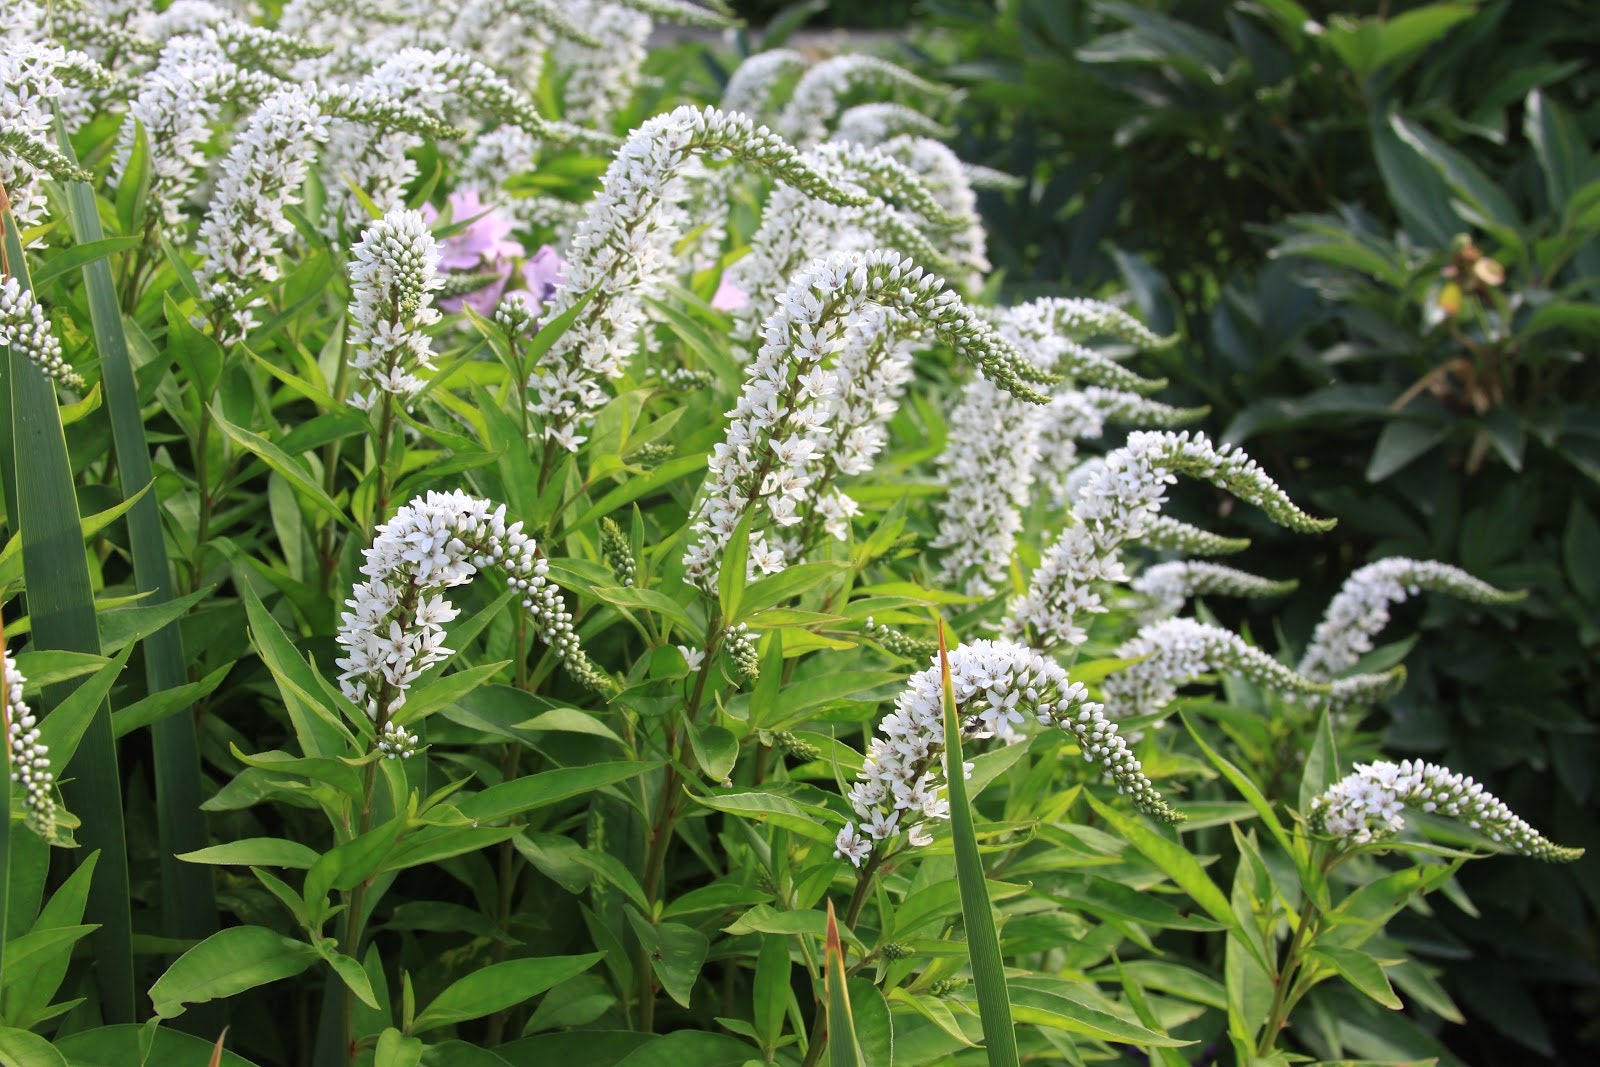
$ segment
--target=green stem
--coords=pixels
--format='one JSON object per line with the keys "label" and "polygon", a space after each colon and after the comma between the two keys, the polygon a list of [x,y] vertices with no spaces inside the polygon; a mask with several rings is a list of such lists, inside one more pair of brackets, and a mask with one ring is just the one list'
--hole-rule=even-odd
{"label": "green stem", "polygon": [[[884,862],[885,854],[874,851],[858,873],[856,886],[845,912],[843,922],[846,927],[854,927],[868,897],[873,877]],[[816,1013],[808,1039],[807,1048],[801,1067],[815,1067],[826,1047],[826,1012],[820,1009]]]}
{"label": "green stem", "polygon": [[[1266,1023],[1257,1044],[1257,1056],[1267,1057],[1276,1051],[1278,1036],[1287,1023],[1288,1017],[1299,997],[1293,991],[1304,962],[1304,956],[1315,940],[1314,934],[1319,924],[1314,901],[1311,893],[1306,893],[1297,917],[1296,927],[1285,952],[1283,963],[1274,977],[1275,988]],[[1321,864],[1324,878],[1332,867],[1331,858]]]}

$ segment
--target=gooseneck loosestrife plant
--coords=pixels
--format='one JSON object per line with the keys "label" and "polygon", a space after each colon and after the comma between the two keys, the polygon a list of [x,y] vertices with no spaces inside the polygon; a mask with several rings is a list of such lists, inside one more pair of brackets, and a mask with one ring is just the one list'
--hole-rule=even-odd
{"label": "gooseneck loosestrife plant", "polygon": [[[7,804],[0,828],[0,1059],[25,1063],[565,1064],[1179,1062],[1275,1063],[1365,1055],[1379,1007],[1454,1011],[1392,916],[1422,893],[1448,888],[1459,864],[1489,852],[1573,860],[1475,782],[1430,763],[1385,761],[1373,741],[1404,675],[1398,646],[1375,647],[1394,606],[1423,590],[1510,617],[1515,598],[1442,561],[1386,560],[1358,569],[1309,635],[1285,624],[1275,653],[1187,607],[1199,599],[1293,595],[1293,557],[1269,580],[1211,561],[1248,543],[1199,517],[1181,477],[1226,493],[1315,542],[1334,523],[1299,509],[1255,460],[1191,427],[1208,413],[1163,402],[1146,354],[1181,359],[1182,340],[1150,332],[1117,296],[1011,295],[992,273],[978,190],[1009,197],[1033,180],[967,164],[944,142],[960,101],[887,58],[772,48],[732,65],[688,45],[649,53],[655,23],[731,26],[723,5],[674,0],[473,0],[455,9],[414,1],[15,0],[0,23],[0,474],[8,548],[0,555]],[[1433,1024],[1414,1011],[1382,1032],[1415,1057]]]}

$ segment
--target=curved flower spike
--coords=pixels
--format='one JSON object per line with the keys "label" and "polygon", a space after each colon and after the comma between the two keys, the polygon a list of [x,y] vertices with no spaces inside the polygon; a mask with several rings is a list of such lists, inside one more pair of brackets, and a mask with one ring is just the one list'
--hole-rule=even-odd
{"label": "curved flower spike", "polygon": [[[1166,804],[1099,705],[1091,701],[1083,684],[1070,681],[1065,670],[1033,649],[1009,642],[980,640],[962,644],[949,654],[950,671],[964,739],[997,738],[1009,744],[1023,740],[1020,728],[1030,720],[1074,734],[1086,761],[1101,763],[1110,779],[1144,812],[1165,822],[1178,822],[1184,817]],[[836,853],[859,866],[875,845],[904,832],[913,846],[930,843],[927,821],[948,818],[942,675],[938,662],[913,676],[869,746],[863,769],[847,795],[860,823],[848,823],[836,839]]]}
{"label": "curved flower spike", "polygon": [[1332,520],[1318,520],[1299,510],[1251,458],[1228,446],[1218,448],[1200,434],[1143,431],[1130,434],[1125,445],[1104,457],[1075,487],[1074,524],[1049,547],[1024,596],[1015,601],[1001,625],[1002,636],[1015,641],[1030,633],[1047,648],[1059,643],[1079,644],[1088,636],[1077,616],[1105,612],[1097,586],[1128,580],[1118,553],[1123,545],[1142,537],[1166,500],[1166,488],[1181,473],[1204,479],[1263,509],[1275,522],[1298,530],[1326,530]]}
{"label": "curved flower spike", "polygon": [[1171,702],[1180,687],[1214,671],[1228,670],[1274,691],[1305,696],[1327,696],[1332,689],[1328,684],[1304,678],[1232,632],[1191,619],[1177,617],[1141,627],[1136,636],[1117,648],[1116,656],[1121,659],[1144,658],[1106,677],[1102,690],[1108,711],[1115,719],[1156,713]]}
{"label": "curved flower spike", "polygon": [[26,680],[13,661],[8,651],[0,650],[0,697],[6,745],[11,767],[10,780],[22,785],[25,826],[47,840],[53,836],[56,814],[52,788],[53,780],[47,746],[41,744],[37,718],[22,698]]}
{"label": "curved flower spike", "polygon": [[[833,140],[857,143],[870,147],[876,146],[893,137],[908,134],[942,141],[953,137],[956,131],[919,111],[901,104],[890,102],[873,102],[848,108],[841,114]],[[970,182],[970,174],[965,179]]]}
{"label": "curved flower spike", "polygon": [[1404,686],[1408,673],[1402,664],[1383,672],[1354,675],[1333,682],[1330,694],[1316,702],[1337,713],[1360,707],[1368,707],[1394,697]]}
{"label": "curved flower spike", "polygon": [[[861,400],[864,409],[854,425],[866,428],[877,402],[894,403],[891,394],[857,398],[858,381],[874,378],[878,372],[848,367],[854,355],[875,363],[892,358],[892,351],[855,350],[851,343],[864,328],[880,329],[872,312],[881,308],[906,320],[904,328],[921,330],[966,353],[994,383],[1028,399],[1043,398],[1022,381],[1026,367],[1022,355],[979,320],[941,280],[891,252],[875,250],[863,253],[835,253],[812,264],[796,278],[762,328],[765,343],[747,371],[746,382],[725,437],[712,454],[705,491],[693,518],[696,539],[684,556],[689,579],[705,591],[713,591],[723,551],[745,513],[759,507],[761,520],[752,527],[749,562],[761,574],[784,570],[804,544],[771,543],[762,531],[808,524],[808,512],[817,508],[833,521],[847,517],[825,512],[850,506],[836,494],[818,499],[818,479],[832,450],[831,430],[843,421],[840,401]],[[854,473],[863,467],[839,462],[840,473]]]}
{"label": "curved flower spike", "polygon": [[655,19],[686,26],[710,29],[723,29],[735,27],[741,24],[739,19],[722,10],[697,5],[686,0],[608,0],[613,4],[632,9]]}
{"label": "curved flower spike", "polygon": [[52,104],[63,97],[69,84],[103,84],[109,75],[83,53],[64,50],[58,46],[28,42],[8,43],[0,53],[0,184],[6,189],[18,227],[27,230],[43,222],[48,204],[37,175],[41,173],[63,180],[89,180],[89,173],[69,161],[57,148],[52,130]]}
{"label": "curved flower spike", "polygon": [[1525,593],[1502,591],[1449,564],[1396,557],[1373,562],[1353,572],[1330,603],[1309,644],[1299,666],[1300,673],[1313,677],[1330,678],[1354,665],[1362,655],[1374,648],[1373,638],[1388,624],[1390,604],[1401,603],[1422,591],[1449,594],[1476,604],[1505,605],[1521,599]]}
{"label": "curved flower spike", "polygon": [[1040,300],[1008,308],[994,314],[1006,321],[1027,344],[1052,350],[1055,367],[1065,377],[1087,385],[1143,395],[1159,390],[1166,385],[1165,379],[1146,379],[1125,368],[1104,354],[1085,346],[1069,334],[1058,313],[1064,301]]}
{"label": "curved flower spike", "polygon": [[538,398],[530,407],[543,421],[544,437],[574,452],[584,439],[577,432],[606,398],[604,383],[619,377],[646,321],[646,301],[657,294],[670,267],[679,229],[669,203],[683,194],[672,177],[691,156],[726,153],[806,194],[837,205],[863,206],[873,201],[866,192],[840,184],[807,162],[795,148],[742,115],[685,106],[651,119],[632,132],[617,153],[575,233],[566,257],[568,285],[558,290],[546,308],[546,321],[556,318],[593,293],[569,329],[557,339],[528,383]]}
{"label": "curved flower spike", "polygon": [[986,189],[1004,191],[1016,191],[1025,187],[1027,183],[1025,179],[1001,170],[979,164],[963,163],[963,168],[966,172],[968,181],[973,189]]}
{"label": "curved flower spike", "polygon": [[1083,298],[1046,298],[1035,302],[1049,318],[1056,330],[1079,342],[1101,337],[1111,337],[1129,343],[1142,351],[1171,347],[1178,339],[1176,335],[1162,336],[1156,334],[1121,307],[1105,301]]}
{"label": "curved flower spike", "polygon": [[1479,784],[1438,764],[1407,760],[1397,764],[1385,760],[1361,765],[1313,801],[1308,822],[1314,831],[1334,836],[1346,847],[1364,845],[1390,837],[1403,828],[1405,808],[1439,813],[1462,821],[1508,851],[1552,862],[1570,862],[1582,856],[1584,849],[1559,846],[1545,838]]}
{"label": "curved flower spike", "polygon": [[745,58],[731,75],[724,91],[720,106],[723,111],[742,113],[758,118],[766,114],[768,105],[779,81],[789,74],[804,70],[809,62],[805,55],[792,49],[780,48],[756,53]]}
{"label": "curved flower spike", "polygon": [[354,586],[336,638],[344,654],[336,660],[342,692],[377,722],[381,738],[400,756],[407,746],[394,717],[404,706],[408,688],[427,669],[453,653],[442,645],[445,625],[459,614],[441,591],[469,582],[479,568],[494,567],[504,571],[531,617],[535,631],[551,647],[577,681],[602,692],[612,688],[612,682],[591,663],[580,647],[572,619],[548,573],[548,564],[519,522],[505,523],[505,507],[459,492],[431,492],[399,508],[389,522],[377,527],[372,545],[364,551],[363,580]]}
{"label": "curved flower spike", "polygon": [[47,315],[30,290],[23,289],[17,277],[7,277],[0,284],[0,346],[28,359],[47,377],[80,391],[85,388],[85,381],[64,358],[62,347],[51,326]]}
{"label": "curved flower spike", "polygon": [[1233,538],[1217,534],[1167,516],[1157,515],[1151,521],[1142,540],[1144,544],[1153,549],[1180,552],[1187,555],[1202,556],[1232,555],[1243,551],[1251,545],[1249,538]]}
{"label": "curved flower spike", "polygon": [[861,187],[877,198],[900,207],[918,216],[934,229],[960,229],[970,225],[971,218],[948,210],[921,176],[909,166],[878,148],[852,143],[829,143],[828,150],[831,158],[847,180]]}
{"label": "curved flower spike", "polygon": [[1204,561],[1183,560],[1158,564],[1143,571],[1131,583],[1135,590],[1150,598],[1152,621],[1176,615],[1190,597],[1212,594],[1258,598],[1279,596],[1295,590],[1299,582],[1293,580],[1277,581],[1256,576],[1227,566]]}
{"label": "curved flower spike", "polygon": [[906,88],[929,96],[940,97],[948,96],[952,90],[927,81],[892,63],[870,55],[848,54],[826,59],[807,70],[797,84],[778,121],[778,127],[791,142],[806,145],[827,138],[829,126],[839,112],[839,100],[855,86],[876,85]]}

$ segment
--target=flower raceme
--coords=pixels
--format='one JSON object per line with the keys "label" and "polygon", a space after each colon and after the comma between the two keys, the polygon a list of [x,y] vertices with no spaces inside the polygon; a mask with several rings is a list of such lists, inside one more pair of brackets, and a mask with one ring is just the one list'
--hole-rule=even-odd
{"label": "flower raceme", "polygon": [[6,744],[10,761],[10,780],[21,785],[25,825],[48,841],[55,826],[55,807],[52,790],[53,780],[47,746],[41,743],[36,717],[22,698],[26,680],[7,651],[0,650],[0,669],[4,669],[0,685]]}
{"label": "flower raceme", "polygon": [[[1084,685],[1070,681],[1065,670],[1036,651],[1011,642],[980,640],[959,645],[948,657],[963,739],[996,738],[1008,744],[1020,741],[1029,717],[1042,726],[1053,726],[1074,736],[1086,761],[1101,763],[1110,779],[1145,813],[1171,823],[1183,817],[1165,804],[1100,704],[1090,701]],[[929,822],[949,817],[946,779],[950,758],[945,749],[942,673],[938,661],[912,677],[870,745],[863,768],[847,797],[857,817],[836,835],[836,853],[858,866],[880,845],[903,833],[913,846],[930,843]]]}
{"label": "flower raceme", "polygon": [[1132,432],[1124,446],[1108,454],[1075,491],[1074,521],[1048,549],[1025,594],[1014,602],[1001,625],[1001,636],[1017,641],[1028,633],[1043,647],[1081,643],[1088,637],[1080,616],[1105,612],[1099,588],[1129,579],[1120,556],[1121,547],[1142,537],[1166,500],[1167,487],[1182,473],[1205,480],[1262,509],[1275,523],[1304,532],[1330,529],[1332,521],[1314,519],[1295,506],[1271,478],[1247,455],[1226,445],[1219,449],[1201,434],[1162,432]]}
{"label": "flower raceme", "polygon": [[1374,647],[1373,638],[1388,624],[1390,604],[1401,603],[1423,591],[1449,594],[1470,602],[1487,605],[1504,605],[1521,599],[1523,593],[1502,591],[1449,564],[1396,557],[1380,560],[1357,569],[1346,580],[1316,628],[1299,665],[1300,674],[1326,680],[1348,669]]}
{"label": "flower raceme", "polygon": [[16,277],[6,277],[0,283],[0,346],[26,358],[48,377],[62,384],[81,391],[85,388],[85,381],[64,358],[62,346],[51,327],[48,316],[31,291],[23,288]]}
{"label": "flower raceme", "polygon": [[359,410],[372,411],[386,393],[398,400],[402,408],[425,384],[413,371],[433,368],[431,340],[425,329],[440,320],[440,313],[432,307],[433,292],[444,284],[437,274],[440,257],[438,246],[423,217],[417,210],[392,210],[368,227],[353,249],[350,270],[352,297],[348,310],[350,324],[349,341],[356,350],[349,364],[372,388],[352,394],[348,402]]}
{"label": "flower raceme", "polygon": [[505,508],[457,491],[416,497],[376,530],[372,545],[364,551],[363,580],[354,586],[336,640],[345,653],[336,660],[342,692],[377,723],[384,752],[391,757],[409,755],[416,742],[394,718],[405,706],[407,690],[424,671],[453,654],[443,643],[446,625],[459,613],[441,591],[467,583],[480,568],[493,567],[504,572],[533,621],[534,629],[579,681],[595,689],[607,689],[611,683],[582,652],[573,624],[534,541],[523,532],[521,522],[506,523]]}
{"label": "flower raceme", "polygon": [[851,508],[843,494],[819,495],[818,475],[833,461],[841,472],[858,469],[830,459],[833,421],[862,382],[877,380],[852,372],[847,382],[839,372],[840,361],[851,352],[852,336],[874,320],[872,308],[886,309],[963,352],[997,383],[1029,399],[1044,399],[1027,382],[1044,377],[935,278],[893,253],[877,250],[861,253],[836,253],[812,264],[795,279],[762,329],[765,343],[747,370],[746,382],[723,442],[712,451],[704,494],[692,521],[696,538],[684,557],[689,579],[706,591],[714,590],[720,557],[746,512],[759,509],[752,528],[748,557],[752,575],[784,570],[805,545],[781,540],[787,527],[803,527],[813,509],[823,512],[824,522],[841,522],[849,516],[829,513],[830,509]]}
{"label": "flower raceme", "polygon": [[1154,565],[1141,572],[1131,583],[1133,589],[1149,599],[1148,621],[1176,616],[1190,598],[1212,594],[1243,597],[1266,598],[1284,595],[1293,591],[1298,584],[1295,580],[1277,581],[1264,578],[1227,566],[1206,561],[1180,560]]}
{"label": "flower raceme", "polygon": [[1356,765],[1355,770],[1318,797],[1311,806],[1308,822],[1314,831],[1331,835],[1347,848],[1391,838],[1404,827],[1403,811],[1408,808],[1455,817],[1509,851],[1552,862],[1570,862],[1582,856],[1584,849],[1558,846],[1541,835],[1480,784],[1437,764],[1408,760],[1397,763],[1384,761]]}

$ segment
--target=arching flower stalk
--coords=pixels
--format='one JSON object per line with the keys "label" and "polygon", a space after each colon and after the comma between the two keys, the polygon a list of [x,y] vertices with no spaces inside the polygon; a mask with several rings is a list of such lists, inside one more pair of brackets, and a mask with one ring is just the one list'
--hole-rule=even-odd
{"label": "arching flower stalk", "polygon": [[1108,454],[1084,482],[1074,509],[1074,521],[1048,549],[1025,595],[1015,600],[1001,626],[1002,636],[1017,641],[1029,636],[1038,647],[1080,643],[1088,637],[1080,616],[1105,612],[1099,589],[1105,585],[1126,582],[1128,577],[1119,555],[1123,545],[1141,538],[1166,499],[1167,488],[1180,473],[1205,480],[1262,509],[1276,523],[1305,533],[1330,529],[1332,520],[1318,520],[1299,510],[1252,459],[1227,445],[1219,449],[1200,434],[1138,431],[1129,435],[1126,445]]}
{"label": "arching flower stalk", "polygon": [[1363,566],[1350,575],[1329,605],[1300,662],[1299,671],[1308,677],[1330,679],[1348,669],[1374,647],[1374,637],[1388,624],[1390,605],[1400,603],[1424,591],[1447,594],[1482,605],[1504,605],[1518,601],[1526,594],[1502,591],[1447,563],[1391,557]]}
{"label": "arching flower stalk", "polygon": [[956,224],[946,228],[944,240],[952,256],[966,271],[965,286],[976,287],[991,268],[986,252],[987,235],[978,207],[976,197],[961,160],[948,146],[927,136],[899,135],[877,146],[880,151],[903,164],[928,187],[939,206]]}
{"label": "arching flower stalk", "polygon": [[[580,144],[590,148],[612,150],[616,139],[577,126],[544,118],[525,95],[492,68],[466,54],[450,49],[405,48],[387,58],[357,84],[362,91],[379,100],[425,100],[440,114],[478,116],[520,135],[515,142],[502,135],[499,143],[527,151],[522,163],[531,164],[539,143]],[[332,233],[341,221],[351,230],[365,223],[368,213],[350,186],[361,189],[382,211],[401,205],[407,188],[416,177],[416,163],[407,154],[423,142],[417,131],[379,127],[357,121],[331,123],[323,168],[339,179],[328,183],[329,219],[325,225]],[[495,178],[496,187],[505,176]]]}
{"label": "arching flower stalk", "polygon": [[446,11],[448,38],[452,47],[461,52],[478,58],[529,95],[538,89],[553,44],[560,37],[588,47],[599,47],[601,42],[572,20],[561,0],[470,0],[458,10]]}
{"label": "arching flower stalk", "polygon": [[752,364],[726,436],[708,462],[708,479],[692,523],[696,538],[684,558],[690,581],[709,592],[715,589],[717,569],[725,547],[746,512],[757,508],[758,519],[753,522],[748,559],[752,574],[774,574],[791,564],[788,553],[765,534],[768,529],[800,525],[810,509],[818,507],[814,485],[832,410],[829,398],[844,391],[829,360],[846,349],[870,306],[890,309],[944,342],[965,352],[993,381],[1029,399],[1044,400],[1027,382],[1043,377],[935,277],[892,253],[876,250],[868,253],[834,254],[813,264],[797,277],[764,327],[765,343]]}
{"label": "arching flower stalk", "polygon": [[81,392],[86,388],[84,380],[64,358],[62,346],[51,326],[48,316],[31,291],[23,288],[17,277],[5,277],[0,283],[0,347],[25,358],[36,366],[46,377]]}
{"label": "arching flower stalk", "polygon": [[1409,808],[1456,818],[1507,851],[1551,862],[1571,862],[1584,855],[1584,849],[1559,846],[1541,835],[1480,784],[1440,765],[1407,759],[1397,764],[1386,760],[1356,765],[1355,770],[1313,801],[1308,821],[1313,831],[1335,837],[1340,847],[1348,849],[1380,842],[1397,834],[1404,826],[1404,811]]}
{"label": "arching flower stalk", "polygon": [[10,781],[21,785],[24,823],[32,831],[48,841],[54,835],[56,812],[53,792],[54,780],[47,746],[41,743],[37,718],[23,699],[26,679],[12,659],[8,650],[0,650],[0,697],[6,748],[9,755]]}
{"label": "arching flower stalk", "polygon": [[1237,554],[1249,547],[1250,539],[1226,537],[1167,516],[1156,515],[1150,521],[1143,538],[1145,547],[1160,551],[1170,551],[1189,556],[1217,556]]}
{"label": "arching flower stalk", "polygon": [[536,633],[550,646],[577,681],[604,693],[613,685],[585,656],[556,586],[548,579],[548,564],[518,522],[506,523],[505,507],[458,492],[430,492],[399,508],[389,521],[377,527],[360,572],[367,577],[354,586],[336,639],[344,654],[336,660],[342,692],[375,722],[385,755],[402,758],[414,752],[415,738],[396,717],[405,706],[407,690],[427,669],[454,654],[443,646],[444,626],[459,614],[442,591],[468,582],[480,568],[499,568],[518,592]]}
{"label": "arching flower stalk", "polygon": [[778,48],[753,54],[744,59],[731,75],[723,93],[720,108],[728,113],[741,113],[759,121],[769,114],[771,101],[779,83],[786,77],[805,69],[810,64],[805,55],[792,49]]}
{"label": "arching flower stalk", "polygon": [[1260,686],[1281,693],[1305,697],[1326,697],[1332,690],[1328,684],[1303,677],[1231,631],[1187,618],[1172,618],[1144,626],[1116,650],[1116,658],[1141,660],[1107,676],[1101,688],[1109,716],[1118,719],[1157,713],[1172,702],[1180,687],[1219,670],[1237,674]]}
{"label": "arching flower stalk", "polygon": [[57,149],[52,129],[51,107],[73,85],[105,84],[109,75],[84,53],[67,51],[53,45],[21,42],[0,52],[0,187],[4,187],[19,229],[27,230],[43,223],[47,204],[39,174],[64,180],[89,181],[88,173],[72,163]]}
{"label": "arching flower stalk", "polygon": [[1178,427],[1202,418],[1208,409],[1174,407],[1134,393],[1097,386],[1059,393],[1039,418],[1037,477],[1049,488],[1054,507],[1067,505],[1071,495],[1068,490],[1068,482],[1080,477],[1078,459],[1080,442],[1102,438],[1106,424],[1153,429]]}
{"label": "arching flower stalk", "polygon": [[1018,176],[993,168],[979,164],[963,162],[963,168],[966,173],[969,184],[976,190],[986,189],[1010,192],[1020,190],[1027,185],[1026,180]]}
{"label": "arching flower stalk", "polygon": [[[1083,684],[1071,681],[1065,670],[1036,651],[1014,643],[980,640],[962,644],[948,655],[962,739],[995,738],[1010,745],[1024,739],[1022,729],[1029,720],[1073,734],[1086,761],[1100,763],[1108,777],[1143,812],[1169,823],[1183,818],[1166,804],[1099,705],[1089,700]],[[947,777],[950,763],[945,747],[942,676],[939,662],[912,676],[893,709],[881,722],[848,799],[857,817],[838,833],[834,852],[859,867],[872,852],[904,833],[913,847],[931,843],[930,822],[948,818]]]}
{"label": "arching flower stalk", "polygon": [[359,88],[339,87],[320,91],[293,85],[271,94],[251,117],[227,155],[210,210],[199,231],[198,244],[202,260],[197,276],[205,296],[213,305],[212,317],[223,339],[243,338],[256,324],[253,310],[265,301],[256,291],[280,279],[278,255],[294,228],[284,209],[299,202],[298,194],[319,145],[327,140],[329,119],[349,119],[377,126],[447,136],[456,132],[430,114]]}
{"label": "arching flower stalk", "polygon": [[858,143],[867,147],[878,147],[892,138],[907,135],[944,141],[954,136],[955,130],[913,108],[895,102],[872,102],[848,108],[841,115],[832,139],[837,141]]}
{"label": "arching flower stalk", "polygon": [[1299,583],[1294,580],[1278,581],[1264,578],[1230,567],[1206,561],[1181,560],[1157,564],[1146,569],[1132,580],[1132,588],[1150,600],[1150,606],[1144,616],[1148,623],[1176,616],[1191,597],[1215,594],[1240,597],[1267,598],[1284,595],[1294,590]]}
{"label": "arching flower stalk", "polygon": [[228,54],[221,37],[215,30],[175,37],[165,44],[155,67],[140,79],[138,90],[129,106],[129,119],[120,132],[113,174],[120,185],[130,160],[138,125],[146,134],[150,172],[149,194],[154,216],[171,228],[182,224],[188,198],[201,181],[208,163],[206,147],[212,139],[217,108],[223,104],[254,105],[283,84],[274,74],[242,67]]}
{"label": "arching flower stalk", "polygon": [[1166,387],[1165,379],[1146,379],[1126,369],[1103,353],[1087,346],[1085,342],[1096,336],[1119,336],[1106,329],[1095,328],[1093,319],[1086,319],[1079,309],[1098,308],[1103,315],[1127,318],[1152,342],[1145,347],[1155,348],[1169,343],[1146,330],[1124,312],[1100,301],[1048,298],[992,312],[996,317],[1003,317],[1015,332],[1021,344],[1052,348],[1054,364],[1061,374],[1082,386],[1097,386],[1116,391],[1145,395]]}
{"label": "arching flower stalk", "polygon": [[569,40],[558,41],[553,56],[564,77],[563,115],[569,122],[609,131],[634,94],[647,53],[646,43],[653,27],[651,16],[606,0],[569,0],[567,7],[570,20],[583,27],[595,41],[594,47]]}
{"label": "arching flower stalk", "polygon": [[936,99],[949,96],[948,88],[929,82],[886,60],[863,54],[846,54],[825,60],[811,67],[801,76],[779,118],[777,127],[787,139],[798,145],[807,146],[827,139],[830,127],[840,113],[842,98],[856,88],[870,86],[905,90]]}
{"label": "arching flower stalk", "polygon": [[593,294],[570,328],[551,347],[528,389],[538,395],[532,410],[542,420],[544,438],[574,452],[585,438],[578,433],[595,409],[606,401],[605,383],[620,376],[646,322],[646,300],[659,295],[670,272],[679,230],[665,205],[684,195],[675,177],[684,161],[695,155],[728,154],[811,196],[843,204],[867,204],[871,199],[865,192],[836,184],[805,161],[795,149],[742,116],[686,106],[649,120],[631,134],[602,178],[602,187],[577,229],[566,257],[568,284],[556,293],[547,310],[546,322],[562,314],[588,294]]}
{"label": "arching flower stalk", "polygon": [[727,5],[719,0],[714,0],[705,6],[686,0],[610,0],[611,3],[637,11],[649,16],[653,19],[686,26],[708,29],[726,29],[735,27],[740,24]]}

